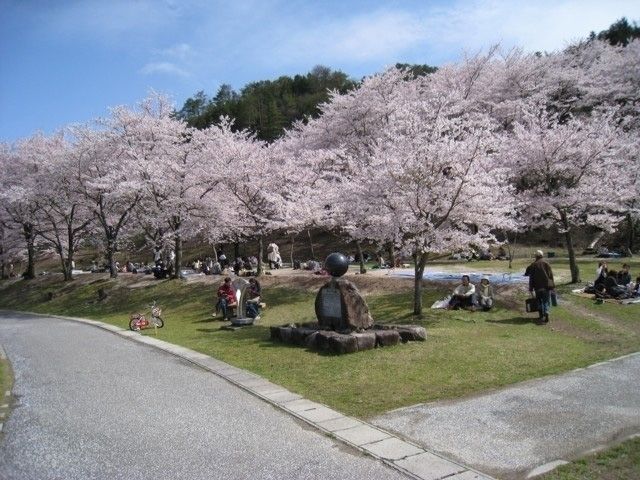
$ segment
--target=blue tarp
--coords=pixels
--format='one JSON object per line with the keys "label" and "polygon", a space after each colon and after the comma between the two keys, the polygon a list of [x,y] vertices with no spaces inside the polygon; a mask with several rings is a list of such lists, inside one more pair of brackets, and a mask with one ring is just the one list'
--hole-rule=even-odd
{"label": "blue tarp", "polygon": [[[460,282],[463,274],[469,275],[471,283],[478,284],[483,277],[488,277],[490,282],[494,284],[528,283],[528,277],[519,272],[507,273],[493,273],[473,272],[457,273],[438,271],[425,271],[423,276],[424,280],[454,282]],[[414,277],[413,271],[395,271],[389,275],[407,277]]]}

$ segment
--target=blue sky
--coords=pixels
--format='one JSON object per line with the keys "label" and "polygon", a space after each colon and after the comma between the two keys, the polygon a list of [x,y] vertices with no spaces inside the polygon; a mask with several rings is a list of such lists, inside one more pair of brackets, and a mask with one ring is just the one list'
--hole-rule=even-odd
{"label": "blue sky", "polygon": [[0,141],[13,141],[41,130],[48,134],[69,123],[82,123],[108,114],[108,107],[124,104],[134,105],[153,89],[170,95],[178,106],[200,89],[212,97],[223,82],[239,89],[248,82],[304,73],[319,64],[341,70],[355,78],[374,73],[396,62],[439,64],[457,61],[465,51],[473,53],[500,41],[504,47],[519,46],[528,51],[555,51],[593,31],[601,31],[624,15],[630,20],[640,20],[639,0],[539,0],[535,1],[463,0],[456,1],[272,0],[86,0],[82,1],[62,0],[38,1],[0,0]]}

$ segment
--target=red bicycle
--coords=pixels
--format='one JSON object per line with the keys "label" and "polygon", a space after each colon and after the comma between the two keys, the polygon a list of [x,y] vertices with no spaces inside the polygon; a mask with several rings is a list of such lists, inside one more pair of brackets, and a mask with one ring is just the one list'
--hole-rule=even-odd
{"label": "red bicycle", "polygon": [[129,327],[131,331],[139,331],[148,328],[161,328],[164,326],[164,322],[161,316],[162,312],[161,308],[157,305],[155,299],[150,306],[151,310],[151,320],[147,319],[145,313],[135,313],[130,316]]}

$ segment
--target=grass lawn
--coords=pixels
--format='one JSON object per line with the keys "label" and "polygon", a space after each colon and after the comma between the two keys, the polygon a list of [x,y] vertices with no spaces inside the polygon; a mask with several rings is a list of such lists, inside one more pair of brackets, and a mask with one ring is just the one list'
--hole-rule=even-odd
{"label": "grass lawn", "polygon": [[539,478],[543,480],[635,480],[640,478],[640,438],[634,438],[612,448],[594,455],[588,456],[563,466]]}
{"label": "grass lawn", "polygon": [[[66,284],[56,275],[49,275],[30,282],[16,281],[0,284],[0,308],[78,316],[96,319],[127,328],[129,313],[143,309],[155,298],[163,308],[166,327],[158,331],[159,338],[215,357],[257,373],[306,397],[360,418],[367,418],[389,410],[417,403],[463,396],[533,378],[565,371],[638,350],[640,346],[639,306],[595,305],[592,301],[564,294],[571,287],[561,286],[561,305],[552,310],[552,321],[547,327],[534,324],[535,314],[526,314],[522,309],[526,293],[521,290],[501,291],[498,306],[491,312],[443,311],[427,308],[447,293],[451,286],[431,284],[424,291],[425,317],[419,320],[411,315],[412,281],[378,276],[380,283],[370,282],[370,275],[350,277],[365,294],[375,320],[379,323],[413,323],[427,327],[428,341],[377,349],[344,356],[323,355],[296,347],[273,343],[269,339],[269,326],[315,320],[313,302],[321,279],[292,278],[288,281],[267,277],[262,282],[268,307],[258,325],[237,331],[220,331],[222,323],[210,317],[216,284],[178,281],[151,281],[134,289],[142,276],[111,280],[102,275],[84,275]],[[506,262],[475,262],[467,266],[471,270],[506,268]],[[552,262],[558,277],[569,271],[565,260],[557,259]],[[596,261],[583,262],[583,271],[595,271]],[[519,260],[514,266],[514,271],[523,271],[528,260]],[[107,299],[98,302],[98,289],[106,291]],[[636,262],[631,271],[637,272],[640,266]]]}

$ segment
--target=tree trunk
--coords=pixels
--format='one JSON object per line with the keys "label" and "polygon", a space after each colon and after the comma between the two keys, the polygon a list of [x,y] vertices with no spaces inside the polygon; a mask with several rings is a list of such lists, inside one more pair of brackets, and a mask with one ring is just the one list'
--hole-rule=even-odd
{"label": "tree trunk", "polygon": [[357,250],[359,258],[360,270],[360,274],[365,274],[367,270],[366,269],[364,261],[362,248],[360,242],[356,241]]}
{"label": "tree trunk", "polygon": [[69,258],[65,258],[64,251],[60,244],[57,248],[61,264],[61,268],[63,275],[64,281],[68,281],[72,280],[71,265],[71,261]]}
{"label": "tree trunk", "polygon": [[110,274],[110,278],[117,278],[118,272],[115,263],[115,252],[116,244],[115,239],[111,232],[107,231],[106,234],[106,239],[107,243],[106,248],[106,256]]}
{"label": "tree trunk", "polygon": [[307,232],[309,240],[310,249],[311,253],[311,259],[315,260],[316,259],[315,256],[311,234],[310,228],[309,230],[308,228]]}
{"label": "tree trunk", "polygon": [[290,256],[290,260],[292,268],[293,268],[294,262],[294,253],[293,255],[294,249],[295,236],[293,233],[291,236],[291,243]]}
{"label": "tree trunk", "polygon": [[567,218],[565,213],[563,211],[561,214],[561,218],[565,233],[564,233],[568,251],[570,268],[571,274],[571,283],[576,283],[580,282],[579,272],[579,268],[577,264],[575,250],[572,241],[572,237]]}
{"label": "tree trunk", "polygon": [[26,223],[23,226],[23,232],[27,247],[28,260],[26,270],[22,276],[26,279],[35,279],[35,241],[34,228],[32,224]]}
{"label": "tree trunk", "polygon": [[[240,246],[239,242],[234,242],[234,260],[238,258],[240,255]],[[261,257],[259,260],[262,261]]]}
{"label": "tree trunk", "polygon": [[174,238],[175,257],[174,262],[174,267],[173,265],[174,270],[172,278],[177,279],[182,278],[181,272],[183,248],[182,250],[182,239],[180,234],[176,234]]}
{"label": "tree trunk", "polygon": [[263,273],[263,256],[264,240],[262,235],[261,234],[258,238],[258,262],[256,276],[260,277]]}
{"label": "tree trunk", "polygon": [[395,268],[396,266],[396,262],[395,249],[393,244],[392,243],[388,245],[389,263],[391,268]]}
{"label": "tree trunk", "polygon": [[425,267],[427,258],[426,254],[417,254],[417,253],[413,255],[415,268],[414,269],[415,276],[414,281],[414,309],[413,314],[422,317],[422,284]]}
{"label": "tree trunk", "polygon": [[[4,279],[8,278],[8,274],[6,272],[6,262],[3,260],[0,265],[0,279]],[[0,248],[0,256],[4,255],[4,250],[1,245]]]}
{"label": "tree trunk", "polygon": [[629,255],[632,255],[632,253],[635,249],[635,235],[636,223],[630,213],[627,214],[627,219],[629,231],[628,238],[628,244],[627,246]]}

